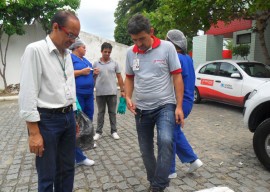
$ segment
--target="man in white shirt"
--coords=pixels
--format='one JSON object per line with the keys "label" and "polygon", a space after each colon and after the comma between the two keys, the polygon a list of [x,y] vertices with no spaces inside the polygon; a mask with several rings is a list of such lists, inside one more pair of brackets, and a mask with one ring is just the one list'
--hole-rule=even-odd
{"label": "man in white shirt", "polygon": [[75,91],[75,84],[73,67],[70,55],[67,49],[78,37],[80,30],[80,24],[79,20],[72,12],[66,11],[60,11],[55,14],[51,20],[51,32],[45,39],[29,44],[26,48],[24,54],[21,59],[22,70],[21,75],[19,99],[20,111],[20,115],[26,122],[29,134],[29,146],[30,152],[36,154],[36,165],[38,176],[38,191],[72,191],[73,187],[74,177],[75,145],[75,121],[72,104],[75,103],[76,94]]}

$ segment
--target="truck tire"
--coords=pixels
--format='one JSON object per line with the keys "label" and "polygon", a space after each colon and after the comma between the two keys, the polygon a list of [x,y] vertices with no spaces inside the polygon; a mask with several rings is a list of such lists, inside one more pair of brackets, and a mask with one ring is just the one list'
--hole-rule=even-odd
{"label": "truck tire", "polygon": [[254,151],[256,155],[260,162],[264,165],[266,169],[270,171],[270,118],[269,118],[265,120],[257,127],[257,128],[254,134],[253,139],[253,145]]}
{"label": "truck tire", "polygon": [[195,87],[194,92],[194,103],[196,104],[200,103],[201,99],[198,89]]}

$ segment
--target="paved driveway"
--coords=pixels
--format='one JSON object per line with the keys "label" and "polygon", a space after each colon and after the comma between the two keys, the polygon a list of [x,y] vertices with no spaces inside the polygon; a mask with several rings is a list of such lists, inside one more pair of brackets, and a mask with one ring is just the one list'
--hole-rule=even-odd
{"label": "paved driveway", "polygon": [[[235,191],[248,192],[270,192],[270,173],[265,170],[255,157],[252,146],[252,134],[248,130],[244,128],[241,109],[225,105],[208,102],[193,106],[193,110],[186,122],[184,132],[200,158],[204,162],[204,166],[193,174],[186,174],[187,166],[182,164],[177,159],[177,168],[178,178],[171,180],[170,187],[166,191],[176,191],[193,192],[197,190],[218,186],[226,186]],[[95,160],[96,164],[92,167],[80,166],[76,168],[74,191],[79,192],[123,191],[127,192],[140,191],[146,191],[148,187],[145,170],[140,156],[135,129],[134,117],[128,111],[126,115],[118,115],[118,132],[121,138],[117,141],[113,140],[110,134],[108,115],[106,114],[105,124],[103,137],[97,142],[98,148],[86,152],[87,156]],[[0,192],[21,191],[37,191],[37,178],[34,163],[34,156],[28,152],[27,133],[25,124],[18,116],[18,110],[17,101],[2,101],[0,105]]]}

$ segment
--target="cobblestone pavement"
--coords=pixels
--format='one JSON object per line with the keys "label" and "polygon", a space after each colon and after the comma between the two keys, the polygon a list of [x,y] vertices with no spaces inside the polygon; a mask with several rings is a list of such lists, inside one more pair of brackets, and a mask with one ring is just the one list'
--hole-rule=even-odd
{"label": "cobblestone pavement", "polygon": [[[168,192],[193,192],[197,190],[218,186],[226,186],[237,192],[270,192],[270,173],[264,169],[255,156],[252,146],[252,134],[244,127],[242,117],[241,109],[225,105],[208,102],[195,105],[191,114],[186,121],[184,132],[200,158],[204,162],[203,166],[193,174],[186,174],[187,166],[182,164],[177,159],[177,168],[178,178],[171,180],[170,186],[165,190]],[[109,191],[116,192],[123,191],[127,192],[140,191],[147,191],[148,184],[144,167],[139,152],[135,127],[134,119],[131,113],[128,112],[124,115],[118,115],[118,133],[122,139],[115,141],[110,135],[108,115],[106,114],[105,124],[103,137],[97,142],[98,148],[86,152],[87,156],[96,161],[95,165],[91,167],[81,166],[76,167],[76,173],[74,187],[74,192],[96,192]],[[15,192],[37,191],[37,177],[34,162],[34,155],[29,153],[25,123],[18,116],[18,108],[17,101],[2,101],[0,107],[0,191],[4,192],[17,191]]]}

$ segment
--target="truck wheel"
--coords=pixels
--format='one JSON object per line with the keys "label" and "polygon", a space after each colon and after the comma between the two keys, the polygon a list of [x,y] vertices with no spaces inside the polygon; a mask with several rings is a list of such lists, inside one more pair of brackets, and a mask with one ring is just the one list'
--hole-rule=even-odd
{"label": "truck wheel", "polygon": [[194,103],[198,104],[199,102],[200,104],[201,99],[198,89],[195,87],[194,92]]}
{"label": "truck wheel", "polygon": [[257,128],[254,134],[253,139],[253,147],[256,155],[260,162],[264,165],[266,169],[270,171],[270,118],[264,120]]}

